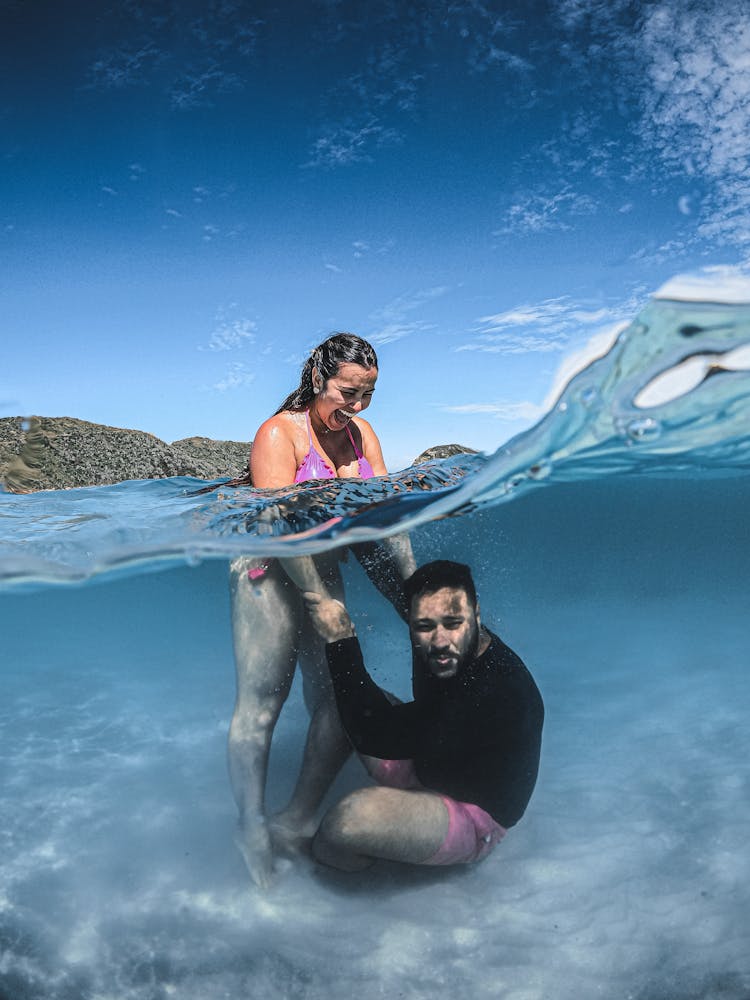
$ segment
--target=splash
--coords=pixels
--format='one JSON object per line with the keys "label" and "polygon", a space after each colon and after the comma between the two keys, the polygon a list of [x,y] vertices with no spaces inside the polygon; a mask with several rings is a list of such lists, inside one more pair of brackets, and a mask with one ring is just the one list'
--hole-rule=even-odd
{"label": "splash", "polygon": [[111,486],[23,495],[0,494],[0,581],[5,587],[81,581],[243,553],[270,556],[316,553],[345,544],[384,537],[442,517],[455,516],[509,500],[552,483],[592,480],[614,475],[710,476],[740,474],[750,469],[750,305],[739,295],[702,288],[703,301],[691,301],[696,291],[669,285],[623,330],[607,353],[595,359],[569,381],[548,413],[534,427],[500,447],[493,456],[465,455],[425,463],[373,481],[342,480],[302,484],[273,492],[220,486],[210,494],[196,494],[201,482],[187,478],[130,482]]}

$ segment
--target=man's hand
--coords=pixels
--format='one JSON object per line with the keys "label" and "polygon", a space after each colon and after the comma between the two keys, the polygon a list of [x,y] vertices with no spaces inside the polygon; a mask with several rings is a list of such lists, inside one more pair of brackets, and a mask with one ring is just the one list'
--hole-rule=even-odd
{"label": "man's hand", "polygon": [[355,632],[352,622],[344,605],[338,600],[322,597],[317,593],[306,591],[303,596],[314,627],[323,640],[327,643],[354,636]]}

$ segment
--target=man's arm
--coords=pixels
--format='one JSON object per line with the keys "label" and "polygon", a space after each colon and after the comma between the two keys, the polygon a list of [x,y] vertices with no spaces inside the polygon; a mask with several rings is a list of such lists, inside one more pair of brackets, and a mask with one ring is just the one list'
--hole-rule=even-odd
{"label": "man's arm", "polygon": [[343,604],[337,600],[321,598],[317,593],[305,592],[304,597],[314,626],[326,643],[327,661],[339,712],[344,728],[357,751],[384,759],[404,759],[413,757],[416,751],[418,730],[414,703],[392,704],[382,690],[370,677],[365,667],[360,646],[351,620]]}

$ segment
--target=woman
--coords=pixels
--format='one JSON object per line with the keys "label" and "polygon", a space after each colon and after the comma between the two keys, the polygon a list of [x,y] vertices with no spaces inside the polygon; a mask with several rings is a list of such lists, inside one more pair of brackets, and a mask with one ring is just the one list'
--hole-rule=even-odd
{"label": "woman", "polygon": [[[231,563],[231,584],[233,635],[237,673],[237,699],[229,733],[229,766],[233,790],[240,814],[237,841],[254,881],[263,888],[271,882],[274,852],[291,851],[315,831],[316,812],[329,785],[351,750],[339,720],[325,664],[323,647],[305,613],[300,590],[313,591],[341,599],[343,594],[338,555],[331,551],[321,556],[274,561],[240,558]],[[317,347],[304,365],[299,386],[260,427],[253,441],[250,470],[254,487],[269,490],[312,479],[369,477],[387,474],[378,437],[361,415],[371,402],[378,374],[377,357],[370,344],[355,335],[339,332]],[[267,821],[265,809],[265,783],[273,729],[291,685],[297,659],[302,670],[304,697],[311,719],[301,771],[290,802],[283,811]],[[361,560],[379,588],[388,593],[388,576],[406,578],[416,569],[406,535],[384,542],[385,558],[373,558],[372,546]]]}

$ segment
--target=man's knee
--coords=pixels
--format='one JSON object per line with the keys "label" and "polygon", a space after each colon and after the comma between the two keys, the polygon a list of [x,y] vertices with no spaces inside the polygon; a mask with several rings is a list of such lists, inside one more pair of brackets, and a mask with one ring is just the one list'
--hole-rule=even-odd
{"label": "man's knee", "polygon": [[353,791],[330,809],[321,822],[319,831],[324,838],[346,845],[357,843],[371,831],[377,820],[379,807],[377,803],[379,788],[364,788]]}
{"label": "man's knee", "polygon": [[370,794],[377,789],[362,789],[349,794],[326,813],[312,842],[312,854],[320,862],[343,871],[358,871],[370,867],[376,859],[369,855],[366,849],[372,816],[373,803]]}

